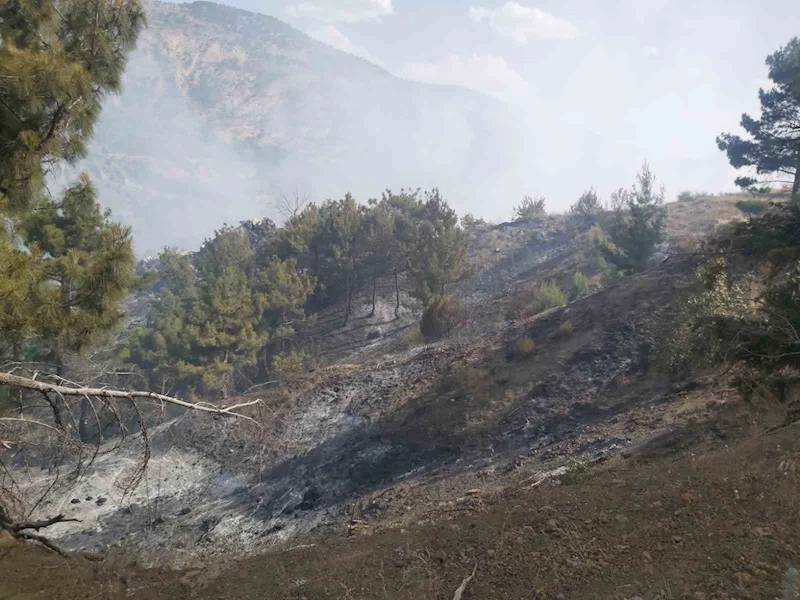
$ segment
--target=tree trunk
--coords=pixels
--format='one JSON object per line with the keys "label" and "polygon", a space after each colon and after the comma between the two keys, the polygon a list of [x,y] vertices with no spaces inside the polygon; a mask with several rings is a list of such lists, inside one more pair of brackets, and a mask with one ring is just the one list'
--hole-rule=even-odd
{"label": "tree trunk", "polygon": [[797,153],[797,162],[796,169],[794,177],[792,193],[792,201],[796,203],[800,204],[800,148],[798,148]]}
{"label": "tree trunk", "polygon": [[351,276],[349,273],[346,282],[347,295],[344,324],[345,326],[348,324],[351,310],[352,292],[353,285],[351,280]]}
{"label": "tree trunk", "polygon": [[85,396],[81,401],[79,420],[79,436],[81,442],[87,444],[93,440],[89,429],[89,423],[90,413],[89,401]]}
{"label": "tree trunk", "polygon": [[398,276],[398,272],[396,268],[394,270],[394,277],[396,293],[396,297],[395,318],[399,318],[400,300],[399,280]]}
{"label": "tree trunk", "polygon": [[372,301],[372,309],[370,314],[370,318],[375,315],[376,307],[376,292],[378,276],[377,275],[377,268],[376,268],[373,275]]}

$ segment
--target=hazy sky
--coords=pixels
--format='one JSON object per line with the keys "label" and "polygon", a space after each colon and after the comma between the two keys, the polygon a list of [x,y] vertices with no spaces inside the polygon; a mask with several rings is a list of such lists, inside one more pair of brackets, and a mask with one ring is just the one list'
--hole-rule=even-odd
{"label": "hazy sky", "polygon": [[524,179],[530,195],[546,195],[556,207],[565,208],[579,190],[594,184],[604,198],[616,187],[630,184],[645,158],[665,184],[670,200],[682,189],[731,190],[735,174],[714,142],[721,131],[737,131],[741,112],[758,110],[757,89],[767,83],[765,57],[800,32],[800,2],[793,0],[526,0],[515,2],[477,0],[225,0],[227,4],[275,16],[329,44],[371,60],[398,76],[431,83],[457,84],[495,96],[517,108],[534,161]]}

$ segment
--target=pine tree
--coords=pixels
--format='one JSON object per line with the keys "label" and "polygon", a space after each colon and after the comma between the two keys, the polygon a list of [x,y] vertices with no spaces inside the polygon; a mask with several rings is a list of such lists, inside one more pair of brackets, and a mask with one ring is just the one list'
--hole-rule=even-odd
{"label": "pine tree", "polygon": [[120,321],[119,305],[133,279],[133,257],[129,230],[112,222],[100,211],[95,192],[86,176],[55,200],[44,190],[45,177],[62,162],[72,163],[86,154],[86,146],[106,95],[119,91],[125,63],[145,22],[142,8],[136,1],[70,0],[65,2],[12,0],[0,3],[0,216],[5,224],[0,235],[0,352],[18,356],[33,349],[52,359],[60,370],[66,350],[79,350]]}
{"label": "pine tree", "polygon": [[414,252],[419,220],[423,205],[420,199],[420,189],[406,191],[402,188],[399,194],[395,194],[388,190],[383,194],[377,210],[381,211],[392,227],[387,231],[386,246],[386,252],[390,261],[389,268],[394,281],[395,293],[395,317],[398,318],[401,304],[399,277],[411,269],[411,260]]}
{"label": "pine tree", "polygon": [[[741,125],[748,135],[749,139],[730,134],[723,134],[717,138],[718,147],[726,152],[731,165],[736,169],[751,168],[758,175],[776,175],[777,179],[761,179],[757,177],[738,177],[736,184],[749,190],[768,183],[791,183],[793,200],[800,203],[800,38],[795,37],[785,46],[766,58],[773,87],[767,90],[760,89],[761,119],[756,119],[747,114],[742,114]],[[783,175],[790,179],[779,179]]]}
{"label": "pine tree", "polygon": [[267,339],[267,331],[260,326],[261,314],[259,298],[249,286],[245,274],[233,265],[225,268],[217,279],[204,282],[200,295],[200,301],[195,304],[193,312],[188,315],[185,333],[191,342],[192,348],[191,364],[184,371],[193,374],[207,391],[219,391],[225,398],[234,391],[233,377],[236,371],[256,363],[257,352]]}
{"label": "pine tree", "polygon": [[[291,334],[293,321],[304,318],[303,306],[314,287],[314,279],[309,274],[300,272],[294,259],[282,260],[271,256],[264,265],[259,262],[264,258],[250,251],[248,237],[239,230],[226,228],[220,231],[194,256],[167,250],[159,256],[160,280],[155,287],[158,294],[146,324],[132,332],[121,354],[122,359],[139,367],[150,377],[151,386],[167,391],[168,385],[183,391],[228,395],[236,389],[235,376],[256,365],[260,353],[272,341]],[[260,369],[268,369],[268,360],[263,360]]]}
{"label": "pine tree", "polygon": [[594,224],[598,216],[602,210],[602,206],[599,198],[594,188],[592,187],[582,193],[578,199],[570,208],[570,213],[574,218],[584,222],[584,224],[589,225]]}
{"label": "pine tree", "polygon": [[320,234],[324,261],[317,278],[324,286],[332,301],[345,299],[345,313],[344,324],[348,323],[352,310],[353,295],[363,275],[363,263],[362,246],[364,241],[362,223],[364,213],[350,194],[347,194],[344,199],[337,201],[328,201],[324,209],[325,217]]}
{"label": "pine tree", "polygon": [[277,257],[283,259],[294,259],[300,272],[308,273],[315,281],[315,287],[309,302],[312,308],[318,308],[324,306],[324,289],[325,283],[321,277],[323,248],[322,247],[321,231],[324,220],[325,208],[310,202],[297,214],[288,219],[284,226],[277,234]]}
{"label": "pine tree", "polygon": [[632,272],[645,270],[657,246],[663,240],[663,230],[666,217],[666,210],[664,206],[664,189],[656,189],[656,179],[646,162],[637,176],[637,183],[629,191],[621,190],[612,194],[612,204],[614,208],[610,221],[606,226],[613,245],[607,243],[602,236],[598,245],[606,259],[623,271]]}
{"label": "pine tree", "polygon": [[130,230],[110,221],[107,213],[101,213],[94,188],[85,174],[79,184],[67,189],[58,203],[44,197],[32,205],[30,212],[17,224],[16,234],[30,255],[14,247],[11,251],[11,265],[17,264],[22,273],[8,273],[5,285],[18,287],[17,295],[24,293],[24,300],[18,304],[10,297],[1,303],[11,315],[25,310],[26,320],[8,328],[13,331],[17,327],[15,345],[26,339],[35,342],[38,352],[52,361],[60,374],[66,352],[80,350],[120,322],[123,316],[120,306],[134,280],[134,259]]}
{"label": "pine tree", "polygon": [[61,161],[72,163],[85,155],[87,143],[100,112],[102,102],[107,94],[119,92],[128,53],[134,48],[137,36],[145,25],[145,15],[136,0],[71,0],[64,2],[11,0],[0,4],[0,154],[0,195],[7,197],[9,214],[17,215],[35,201],[49,171]]}
{"label": "pine tree", "polygon": [[411,270],[415,283],[414,295],[426,304],[432,297],[444,294],[446,285],[458,281],[469,273],[466,263],[467,245],[467,236],[460,226],[457,214],[441,197],[437,188],[426,193],[426,198],[421,207],[419,220],[415,233],[414,249],[411,258]]}

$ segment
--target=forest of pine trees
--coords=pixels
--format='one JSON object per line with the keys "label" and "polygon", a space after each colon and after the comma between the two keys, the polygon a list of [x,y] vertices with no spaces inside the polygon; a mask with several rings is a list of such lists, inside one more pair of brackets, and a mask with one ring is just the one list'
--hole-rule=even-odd
{"label": "forest of pine trees", "polygon": [[155,302],[146,324],[131,331],[121,357],[146,372],[153,387],[163,392],[176,389],[227,396],[237,390],[237,374],[240,381],[262,378],[269,374],[274,356],[280,352],[282,340],[291,335],[304,318],[337,303],[343,303],[342,326],[351,318],[355,293],[367,287],[374,315],[378,280],[389,278],[395,289],[395,315],[400,309],[400,276],[409,276],[413,295],[425,304],[445,291],[445,287],[470,273],[466,260],[467,239],[456,214],[436,189],[426,192],[402,190],[398,195],[389,191],[361,206],[348,194],[341,200],[307,204],[290,216],[280,229],[269,221],[221,229],[195,255],[167,249],[158,258]]}

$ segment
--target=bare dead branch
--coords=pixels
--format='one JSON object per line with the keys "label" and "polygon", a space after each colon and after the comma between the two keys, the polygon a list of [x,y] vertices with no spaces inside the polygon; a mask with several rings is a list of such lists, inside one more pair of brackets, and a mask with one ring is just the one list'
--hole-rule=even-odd
{"label": "bare dead branch", "polygon": [[173,397],[146,391],[134,391],[114,390],[102,388],[70,387],[48,383],[7,373],[0,373],[0,385],[33,390],[44,393],[51,392],[65,396],[94,396],[100,398],[122,398],[134,401],[139,398],[149,399],[184,407],[193,410],[215,414],[222,416],[230,416],[247,420],[257,423],[253,418],[233,411],[237,409],[261,403],[261,399],[240,403],[226,407],[216,407],[212,405],[203,403],[191,403]]}
{"label": "bare dead branch", "polygon": [[465,578],[460,585],[456,590],[453,597],[453,600],[461,600],[464,593],[469,582],[474,578],[477,568],[477,561],[473,570],[472,574]]}
{"label": "bare dead branch", "polygon": [[49,519],[38,521],[24,522],[11,525],[9,528],[12,532],[18,533],[24,530],[30,529],[34,529],[38,532],[39,530],[53,525],[58,523],[67,522],[81,522],[81,520],[72,518],[66,518],[64,514],[60,514]]}
{"label": "bare dead branch", "polygon": [[0,417],[0,422],[17,422],[26,424],[30,424],[40,426],[51,430],[62,436],[67,436],[67,434],[61,429],[40,421],[35,420],[31,419],[11,417]]}
{"label": "bare dead branch", "polygon": [[26,532],[22,532],[15,536],[19,539],[36,541],[54,552],[66,558],[69,558],[69,554],[51,541],[43,536]]}

